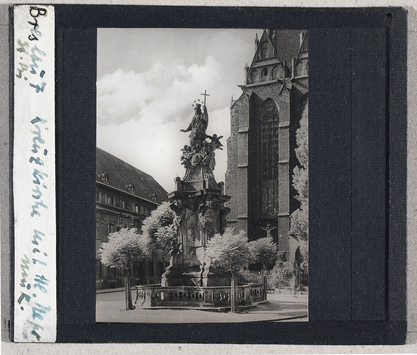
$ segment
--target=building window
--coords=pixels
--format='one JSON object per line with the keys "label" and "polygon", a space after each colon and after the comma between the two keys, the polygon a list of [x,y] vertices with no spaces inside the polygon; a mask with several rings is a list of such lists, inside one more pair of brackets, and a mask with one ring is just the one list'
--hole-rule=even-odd
{"label": "building window", "polygon": [[113,205],[114,203],[114,201],[113,196],[108,196],[107,199],[107,204],[109,205]]}
{"label": "building window", "polygon": [[124,200],[122,200],[122,207],[123,209],[127,209],[127,202]]}
{"label": "building window", "polygon": [[261,209],[263,215],[275,215],[278,210],[278,126],[279,120],[278,113],[278,109],[276,105],[272,100],[268,100],[263,107],[261,115],[261,134],[260,138],[261,142],[261,154],[260,158],[261,162]]}
{"label": "building window", "polygon": [[140,214],[143,214],[141,215],[145,214],[145,210],[143,205],[141,205],[140,208]]}
{"label": "building window", "polygon": [[261,73],[262,77],[262,81],[266,81],[268,77],[268,69],[266,68],[264,68]]}
{"label": "building window", "polygon": [[135,205],[135,212],[138,213],[139,213],[139,206],[137,205]]}
{"label": "building window", "polygon": [[101,202],[101,192],[97,191],[96,192],[96,200],[97,202]]}
{"label": "building window", "polygon": [[108,223],[108,235],[114,232],[115,231],[114,228],[114,224],[110,223]]}

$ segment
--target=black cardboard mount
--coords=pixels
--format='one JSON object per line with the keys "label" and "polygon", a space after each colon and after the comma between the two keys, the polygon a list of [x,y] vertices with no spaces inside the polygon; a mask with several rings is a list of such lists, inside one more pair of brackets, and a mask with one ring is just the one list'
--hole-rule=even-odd
{"label": "black cardboard mount", "polygon": [[[114,6],[56,5],[56,95],[58,266],[58,342],[227,343],[256,344],[404,344],[406,337],[406,202],[407,12],[399,8],[295,8]],[[270,322],[231,324],[113,324],[95,323],[95,239],[95,196],[96,100],[97,27],[170,27],[307,29],[309,33],[309,72],[310,240],[309,322],[279,323]]]}

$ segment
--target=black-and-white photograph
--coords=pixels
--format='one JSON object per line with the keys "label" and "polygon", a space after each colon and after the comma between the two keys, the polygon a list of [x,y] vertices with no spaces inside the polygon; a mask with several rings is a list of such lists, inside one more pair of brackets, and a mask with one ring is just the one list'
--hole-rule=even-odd
{"label": "black-and-white photograph", "polygon": [[308,35],[307,30],[233,29],[101,28],[97,32],[97,138],[96,161],[96,322],[125,323],[197,323],[275,321],[308,321],[309,258],[308,203]]}

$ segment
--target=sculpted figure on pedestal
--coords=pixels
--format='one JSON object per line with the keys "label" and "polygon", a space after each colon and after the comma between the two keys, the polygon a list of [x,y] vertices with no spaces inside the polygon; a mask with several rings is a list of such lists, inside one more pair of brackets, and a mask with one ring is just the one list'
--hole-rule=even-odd
{"label": "sculpted figure on pedestal", "polygon": [[206,131],[208,124],[208,113],[207,109],[205,105],[203,107],[203,111],[201,108],[201,104],[197,103],[194,109],[194,115],[190,124],[185,130],[183,129],[179,130],[182,132],[191,132],[189,136],[190,140],[190,145],[192,149],[196,148],[197,149],[201,149],[204,141],[206,137]]}
{"label": "sculpted figure on pedestal", "polygon": [[[206,134],[208,123],[208,111],[204,101],[203,107],[200,103],[194,103],[194,115],[191,122],[187,128],[179,130],[182,132],[191,132],[189,136],[190,140],[190,146],[186,145],[181,149],[182,153],[181,158],[181,163],[186,168],[206,167],[210,173],[214,170],[216,162],[215,161],[215,155],[214,151],[217,149],[222,149],[222,144],[219,140],[224,137],[215,135],[211,136]],[[206,92],[203,96],[209,96]],[[210,139],[210,142],[205,139]]]}
{"label": "sculpted figure on pedestal", "polygon": [[186,211],[183,205],[181,200],[177,200],[170,204],[171,211],[172,209],[175,213],[174,219],[173,220],[173,224],[175,229],[177,233],[178,234],[183,219],[185,215]]}

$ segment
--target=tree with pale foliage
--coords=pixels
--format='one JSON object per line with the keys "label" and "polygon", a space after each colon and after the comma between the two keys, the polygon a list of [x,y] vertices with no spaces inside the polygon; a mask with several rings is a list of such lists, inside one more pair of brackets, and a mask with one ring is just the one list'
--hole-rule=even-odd
{"label": "tree with pale foliage", "polygon": [[272,237],[265,237],[249,242],[249,248],[252,260],[252,263],[260,263],[264,271],[273,267],[277,261],[278,257],[278,246],[274,242]]}
{"label": "tree with pale foliage", "polygon": [[207,267],[217,267],[232,274],[231,285],[231,311],[236,312],[239,310],[237,292],[237,283],[236,276],[243,268],[247,266],[250,261],[250,254],[247,237],[245,232],[241,231],[237,234],[233,234],[233,229],[227,228],[223,234],[224,235],[217,234],[212,237],[208,242],[205,250],[204,259]]}
{"label": "tree with pale foliage", "polygon": [[178,239],[178,235],[176,229],[173,225],[159,227],[155,234],[156,238],[156,243],[159,247],[166,254],[170,257],[179,254],[180,250],[180,245]]}
{"label": "tree with pale foliage", "polygon": [[170,202],[163,202],[158,208],[152,211],[150,216],[143,221],[142,229],[142,233],[149,238],[151,250],[160,251],[169,256],[176,255],[179,251],[179,245],[177,232],[173,224],[175,213],[170,207]]}
{"label": "tree with pale foliage", "polygon": [[137,233],[136,227],[131,229],[123,228],[118,231],[111,233],[108,238],[108,242],[102,243],[99,251],[99,255],[102,263],[106,266],[112,268],[116,268],[124,271],[125,283],[126,309],[133,309],[131,290],[131,269],[134,262],[138,262],[144,260],[147,256],[149,252],[149,237]]}
{"label": "tree with pale foliage", "polygon": [[297,147],[295,151],[296,156],[300,164],[293,169],[293,186],[297,193],[296,199],[300,202],[300,207],[291,214],[290,225],[290,230],[289,234],[297,240],[300,244],[300,252],[304,259],[304,265],[308,267],[308,196],[308,179],[309,175],[308,170],[308,102],[307,102],[300,121],[300,126],[296,132],[296,141]]}
{"label": "tree with pale foliage", "polygon": [[290,286],[289,285],[289,281],[291,278],[293,274],[293,270],[292,266],[288,265],[289,264],[283,262],[280,260],[278,260],[268,276],[268,284],[274,287],[279,289],[279,292],[281,292],[281,288]]}
{"label": "tree with pale foliage", "polygon": [[233,229],[227,228],[223,235],[217,234],[212,237],[208,242],[206,247],[204,260],[207,266],[218,267],[230,273],[234,276],[241,270],[249,264],[250,260],[250,254],[247,237],[245,232],[241,231],[237,234],[233,234]]}

